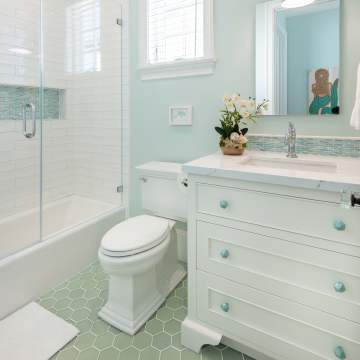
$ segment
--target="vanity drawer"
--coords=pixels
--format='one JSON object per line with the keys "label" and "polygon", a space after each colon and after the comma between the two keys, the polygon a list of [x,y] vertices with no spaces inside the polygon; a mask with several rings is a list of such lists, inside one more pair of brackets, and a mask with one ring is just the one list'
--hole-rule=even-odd
{"label": "vanity drawer", "polygon": [[[197,276],[198,288],[198,315],[200,320],[224,331],[225,336],[235,338],[246,344],[260,344],[268,353],[277,354],[279,359],[304,360],[322,360],[326,359],[335,360],[345,357],[336,357],[335,349],[339,355],[343,350],[346,360],[358,360],[360,356],[360,330],[358,325],[306,307],[253,288],[236,284],[218,277],[199,272]],[[307,323],[310,318],[321,326],[312,326]],[[323,325],[329,329],[324,331]]]}
{"label": "vanity drawer", "polygon": [[323,310],[349,320],[360,322],[360,258],[349,256],[326,250],[292,242],[282,239],[261,235],[254,233],[199,221],[197,225],[197,267],[207,272],[219,275],[230,280],[248,285],[318,309]]}
{"label": "vanity drawer", "polygon": [[238,189],[204,184],[198,184],[197,191],[197,212],[205,214],[245,222],[292,232],[314,237],[318,237],[350,244],[360,246],[360,209],[356,208],[350,209],[344,209],[339,204],[321,201],[310,200],[296,197],[242,189]]}

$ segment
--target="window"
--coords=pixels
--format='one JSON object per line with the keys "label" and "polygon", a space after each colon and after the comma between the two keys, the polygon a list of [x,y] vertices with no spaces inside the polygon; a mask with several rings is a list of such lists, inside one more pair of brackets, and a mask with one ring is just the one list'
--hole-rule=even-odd
{"label": "window", "polygon": [[140,20],[142,28],[140,41],[142,57],[141,62],[142,78],[145,80],[150,79],[183,76],[212,74],[214,68],[214,64],[212,24],[212,0],[142,0],[142,17]]}
{"label": "window", "polygon": [[100,27],[100,21],[101,17],[100,4],[100,0],[82,0],[70,5],[66,9],[66,28],[67,32],[66,34],[67,54],[66,58],[67,66],[67,72],[75,74],[79,74],[89,72],[101,71]]}

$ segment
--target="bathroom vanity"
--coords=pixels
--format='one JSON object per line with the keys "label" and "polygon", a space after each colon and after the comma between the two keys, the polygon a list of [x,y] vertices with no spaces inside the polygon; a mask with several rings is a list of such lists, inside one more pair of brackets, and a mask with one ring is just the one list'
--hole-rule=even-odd
{"label": "bathroom vanity", "polygon": [[216,154],[185,164],[184,171],[189,175],[189,198],[188,231],[189,313],[182,326],[182,341],[185,346],[197,352],[205,344],[215,345],[221,342],[238,349],[258,359],[295,360],[331,360],[341,359],[360,360],[360,209],[356,204],[360,189],[360,163],[359,159],[301,156],[296,159],[287,159],[283,154],[248,152],[244,157],[226,157]]}

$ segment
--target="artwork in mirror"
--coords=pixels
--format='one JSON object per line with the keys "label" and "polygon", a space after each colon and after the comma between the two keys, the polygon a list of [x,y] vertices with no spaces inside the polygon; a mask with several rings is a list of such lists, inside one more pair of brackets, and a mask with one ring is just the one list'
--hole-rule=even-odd
{"label": "artwork in mirror", "polygon": [[256,99],[269,99],[269,107],[264,115],[336,115],[340,113],[340,80],[339,76],[340,60],[340,0],[318,0],[308,5],[289,9],[282,6],[284,0],[272,0],[257,4],[256,23]]}

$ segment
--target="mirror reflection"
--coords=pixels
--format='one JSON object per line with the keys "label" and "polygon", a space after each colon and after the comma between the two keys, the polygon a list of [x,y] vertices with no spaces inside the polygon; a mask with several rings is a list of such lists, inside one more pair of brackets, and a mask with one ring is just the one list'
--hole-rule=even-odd
{"label": "mirror reflection", "polygon": [[256,22],[256,96],[258,100],[266,99],[270,101],[268,110],[264,115],[336,115],[340,113],[340,80],[339,76],[340,60],[340,0],[305,0],[272,0],[257,5]]}

